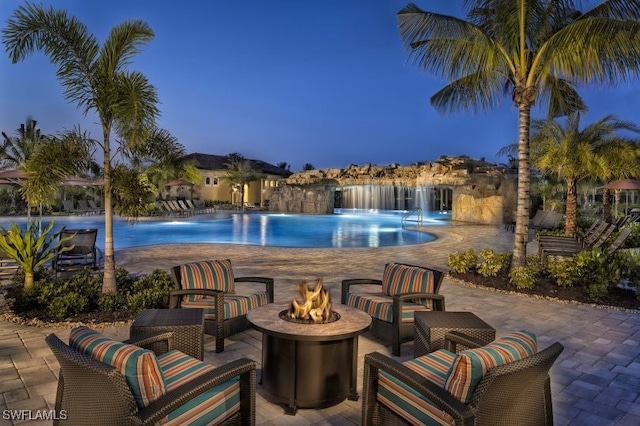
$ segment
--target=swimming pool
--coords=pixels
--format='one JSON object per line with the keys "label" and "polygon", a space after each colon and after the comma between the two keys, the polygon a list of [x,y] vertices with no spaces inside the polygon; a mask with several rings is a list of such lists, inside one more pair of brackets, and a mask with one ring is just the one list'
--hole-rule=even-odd
{"label": "swimming pool", "polygon": [[[119,249],[131,247],[164,244],[187,243],[224,243],[284,247],[348,248],[365,247],[382,247],[419,244],[432,241],[436,238],[432,234],[403,229],[401,222],[402,212],[391,211],[368,213],[360,211],[338,211],[332,215],[309,215],[268,213],[232,214],[226,218],[212,219],[201,216],[186,218],[148,221],[142,220],[130,226],[126,220],[114,217],[114,248]],[[98,228],[97,246],[104,249],[104,228],[103,217],[76,216],[54,218],[46,217],[42,220],[44,228],[51,219],[55,222],[54,229],[59,229],[63,226],[70,228]],[[426,221],[422,225],[443,225],[447,223],[448,215],[439,215]],[[5,228],[10,227],[10,220],[3,218],[0,223]]]}

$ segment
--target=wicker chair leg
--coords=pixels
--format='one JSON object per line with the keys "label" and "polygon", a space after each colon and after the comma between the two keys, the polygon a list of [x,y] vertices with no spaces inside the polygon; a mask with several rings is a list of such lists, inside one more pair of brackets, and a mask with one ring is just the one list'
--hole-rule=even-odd
{"label": "wicker chair leg", "polygon": [[401,354],[401,345],[399,333],[397,330],[394,330],[392,340],[392,354],[395,356],[400,356]]}

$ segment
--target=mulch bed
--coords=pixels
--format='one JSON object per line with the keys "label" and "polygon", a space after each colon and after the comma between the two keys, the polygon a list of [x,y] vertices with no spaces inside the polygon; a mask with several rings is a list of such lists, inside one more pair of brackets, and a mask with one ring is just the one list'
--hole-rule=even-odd
{"label": "mulch bed", "polygon": [[458,274],[450,272],[450,276],[456,280],[471,284],[478,287],[484,287],[501,291],[518,293],[541,297],[545,297],[568,301],[578,302],[590,305],[596,305],[631,310],[640,310],[640,299],[634,291],[621,288],[612,288],[608,295],[598,300],[592,300],[587,293],[585,287],[580,286],[568,287],[564,288],[557,285],[549,278],[540,278],[536,283],[536,287],[530,290],[524,289],[519,289],[509,284],[509,279],[507,273],[502,273],[495,277],[484,277],[478,274],[472,273]]}

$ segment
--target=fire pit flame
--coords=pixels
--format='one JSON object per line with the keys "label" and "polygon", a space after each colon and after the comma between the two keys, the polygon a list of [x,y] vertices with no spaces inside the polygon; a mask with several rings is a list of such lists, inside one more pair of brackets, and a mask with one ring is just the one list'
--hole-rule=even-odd
{"label": "fire pit flame", "polygon": [[299,284],[299,292],[303,301],[293,299],[287,315],[291,320],[300,320],[311,323],[323,323],[330,322],[334,316],[331,309],[331,304],[329,291],[323,288],[322,280],[318,279],[312,290],[306,283]]}

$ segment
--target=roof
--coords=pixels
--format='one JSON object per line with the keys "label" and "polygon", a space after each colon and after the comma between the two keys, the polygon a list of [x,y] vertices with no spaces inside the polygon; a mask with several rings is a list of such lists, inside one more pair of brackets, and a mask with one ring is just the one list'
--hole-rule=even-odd
{"label": "roof", "polygon": [[[214,170],[228,169],[228,164],[230,161],[230,156],[225,156],[199,153],[187,154],[183,159],[187,161],[192,161],[197,169]],[[276,175],[287,177],[293,173],[289,171],[263,161],[245,158],[246,160],[250,161],[254,168],[265,174]]]}

